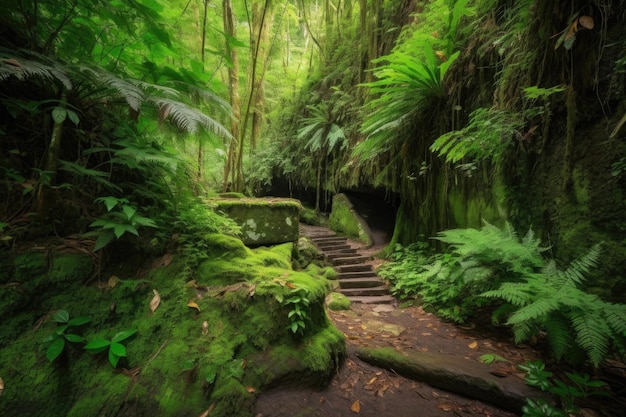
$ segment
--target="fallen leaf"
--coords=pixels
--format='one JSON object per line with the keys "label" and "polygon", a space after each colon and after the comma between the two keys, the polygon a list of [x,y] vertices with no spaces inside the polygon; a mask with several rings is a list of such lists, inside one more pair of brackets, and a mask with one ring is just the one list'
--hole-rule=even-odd
{"label": "fallen leaf", "polygon": [[4,382],[2,378],[0,376],[0,397],[3,393],[4,389]]}
{"label": "fallen leaf", "polygon": [[391,385],[389,384],[385,384],[385,385],[377,390],[376,395],[379,397],[383,397],[387,389],[390,388]]}
{"label": "fallen leaf", "polygon": [[209,326],[207,321],[205,319],[202,324],[202,333],[204,336],[208,335],[208,330]]}
{"label": "fallen leaf", "polygon": [[437,407],[443,411],[453,411],[455,407],[451,405],[447,404],[439,404]]}
{"label": "fallen leaf", "polygon": [[256,389],[253,387],[247,387],[246,390],[248,393],[252,393],[251,394],[256,392]]}
{"label": "fallen leaf", "polygon": [[196,280],[192,280],[188,281],[185,285],[185,286],[190,288],[195,287],[196,287]]}
{"label": "fallen leaf", "polygon": [[288,282],[287,281],[286,286],[291,289],[296,289],[297,287],[296,285],[290,282]]}
{"label": "fallen leaf", "polygon": [[478,343],[475,341],[472,342],[467,346],[471,349],[476,349],[478,347]]}
{"label": "fallen leaf", "polygon": [[355,413],[360,413],[361,407],[360,401],[359,400],[355,400],[357,401],[354,401],[350,408],[350,410],[354,412]]}
{"label": "fallen leaf", "polygon": [[119,282],[120,280],[117,276],[113,275],[109,278],[108,283],[109,288],[115,288]]}
{"label": "fallen leaf", "polygon": [[370,385],[372,385],[378,378],[376,377],[374,377],[370,379],[367,384]]}
{"label": "fallen leaf", "polygon": [[150,302],[150,310],[154,313],[159,306],[161,299],[161,298],[157,290],[155,289],[153,289],[154,296]]}
{"label": "fallen leaf", "polygon": [[200,311],[200,309],[198,305],[195,301],[191,300],[190,300],[187,305],[187,306],[191,308],[195,308],[199,313]]}
{"label": "fallen leaf", "polygon": [[208,417],[215,407],[215,403],[213,403],[212,405],[197,417]]}
{"label": "fallen leaf", "polygon": [[581,16],[578,20],[579,24],[583,27],[590,30],[594,28],[594,21],[592,17],[590,16]]}

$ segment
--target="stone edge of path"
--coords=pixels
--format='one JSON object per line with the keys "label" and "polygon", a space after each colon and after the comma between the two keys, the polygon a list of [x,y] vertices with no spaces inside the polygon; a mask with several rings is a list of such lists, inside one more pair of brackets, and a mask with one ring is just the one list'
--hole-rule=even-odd
{"label": "stone edge of path", "polygon": [[359,347],[356,351],[357,357],[365,362],[397,373],[411,379],[426,383],[430,386],[493,404],[499,407],[521,415],[522,407],[526,402],[526,398],[541,398],[550,402],[549,396],[537,389],[529,386],[521,379],[514,376],[496,377],[489,373],[489,366],[479,362],[474,362],[466,359],[430,352],[403,352],[391,347],[375,348]]}

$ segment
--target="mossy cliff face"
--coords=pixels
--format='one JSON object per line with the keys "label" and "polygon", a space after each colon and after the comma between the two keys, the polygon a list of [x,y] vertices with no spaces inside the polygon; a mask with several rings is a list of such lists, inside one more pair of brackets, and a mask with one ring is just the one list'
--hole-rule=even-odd
{"label": "mossy cliff face", "polygon": [[356,239],[368,245],[373,244],[367,229],[367,225],[354,210],[353,205],[345,194],[338,194],[333,197],[332,210],[329,219],[329,227],[335,231]]}
{"label": "mossy cliff face", "polygon": [[241,228],[241,239],[247,245],[265,245],[297,241],[299,234],[298,224],[301,207],[299,200],[270,198],[255,199],[249,198],[223,198],[219,199],[212,199],[211,203],[215,204],[219,210],[235,221]]}
{"label": "mossy cliff face", "polygon": [[[270,248],[247,249],[239,240],[221,235],[206,235],[205,240],[212,243],[212,258],[190,273],[184,257],[169,254],[152,262],[157,268],[142,268],[142,277],[133,274],[114,276],[109,271],[102,280],[91,282],[90,257],[80,254],[53,256],[51,267],[43,254],[33,252],[13,258],[9,279],[0,288],[3,294],[0,354],[0,375],[6,385],[0,401],[0,416],[42,415],[59,416],[196,416],[210,409],[210,416],[250,416],[256,395],[269,385],[282,381],[297,381],[321,386],[327,383],[344,353],[344,337],[328,321],[323,305],[330,285],[324,277],[290,269],[293,244],[285,244]],[[114,370],[106,353],[90,354],[83,349],[83,343],[67,343],[61,355],[51,363],[45,357],[47,346],[41,340],[60,329],[51,316],[56,309],[67,309],[71,318],[83,316],[91,318],[91,322],[70,330],[88,341],[100,338],[110,340],[120,331],[131,329],[138,330],[135,336],[123,342],[127,354]],[[290,329],[289,311],[292,307],[286,302],[294,293],[305,294],[309,301],[303,334],[296,337]],[[155,295],[155,289],[161,299],[156,309],[149,307]]]}

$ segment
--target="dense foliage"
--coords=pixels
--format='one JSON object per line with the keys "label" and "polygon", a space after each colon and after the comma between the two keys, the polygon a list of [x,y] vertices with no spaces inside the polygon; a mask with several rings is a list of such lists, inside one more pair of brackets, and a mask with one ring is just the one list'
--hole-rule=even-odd
{"label": "dense foliage", "polygon": [[444,317],[459,322],[466,322],[482,312],[491,311],[493,322],[511,325],[517,344],[539,338],[545,331],[555,358],[578,362],[586,356],[595,366],[612,354],[626,354],[626,305],[609,303],[581,289],[586,274],[596,266],[601,258],[600,245],[594,246],[582,257],[574,261],[564,270],[559,269],[554,261],[546,259],[543,255],[549,248],[543,247],[531,230],[520,239],[509,223],[502,229],[487,223],[480,229],[453,229],[438,233],[436,239],[447,244],[449,249],[444,253],[429,255],[417,246],[401,248],[395,256],[397,261],[383,267],[380,273],[392,282],[396,293],[405,298],[417,298]]}

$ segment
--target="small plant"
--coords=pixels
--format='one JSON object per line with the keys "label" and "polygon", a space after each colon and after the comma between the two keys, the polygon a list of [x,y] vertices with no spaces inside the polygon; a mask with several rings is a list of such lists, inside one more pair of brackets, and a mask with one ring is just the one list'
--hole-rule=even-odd
{"label": "small plant", "polygon": [[46,356],[50,362],[54,361],[64,350],[67,342],[76,343],[80,343],[84,342],[84,338],[74,333],[66,333],[69,329],[83,325],[90,322],[92,319],[85,317],[79,317],[71,319],[69,313],[65,310],[57,310],[52,319],[59,325],[53,334],[43,339],[41,342],[45,344],[50,343],[46,351]]}
{"label": "small plant", "polygon": [[496,362],[510,362],[505,358],[497,354],[491,353],[487,354],[485,354],[479,357],[479,361],[486,364],[490,364]]}
{"label": "small plant", "polygon": [[[96,236],[97,238],[94,251],[98,251],[108,245],[114,238],[118,239],[128,232],[138,237],[139,235],[137,228],[141,226],[153,227],[157,227],[155,223],[152,219],[139,215],[136,207],[130,205],[129,201],[124,198],[119,199],[111,196],[106,197],[99,197],[95,201],[104,203],[108,211],[90,224],[90,227],[97,227],[100,229],[85,234],[85,236]],[[118,208],[117,212],[112,210]]]}
{"label": "small plant", "polygon": [[288,297],[284,299],[283,304],[291,308],[288,314],[288,317],[291,323],[286,327],[292,332],[294,336],[303,336],[306,328],[306,323],[309,319],[307,313],[307,308],[309,307],[310,301],[308,297],[309,291],[304,288],[293,288],[290,292]]}
{"label": "small plant", "polygon": [[112,340],[102,339],[94,339],[84,346],[84,349],[93,353],[99,353],[108,349],[108,358],[113,367],[117,367],[120,358],[127,356],[126,347],[121,343],[136,334],[137,330],[131,329],[133,330],[128,330],[122,331],[113,336]]}
{"label": "small plant", "polygon": [[542,417],[547,416],[562,417],[566,417],[573,414],[577,414],[580,410],[576,403],[577,400],[583,399],[593,395],[608,395],[607,391],[601,389],[607,386],[605,382],[598,380],[592,380],[588,374],[566,373],[568,380],[574,384],[569,384],[554,378],[552,372],[545,370],[545,364],[541,361],[530,361],[523,365],[518,365],[519,369],[525,371],[526,375],[525,379],[527,384],[538,388],[543,391],[548,392],[558,397],[561,410],[543,400],[532,401],[531,399],[527,399],[527,404],[523,407],[524,417]]}

